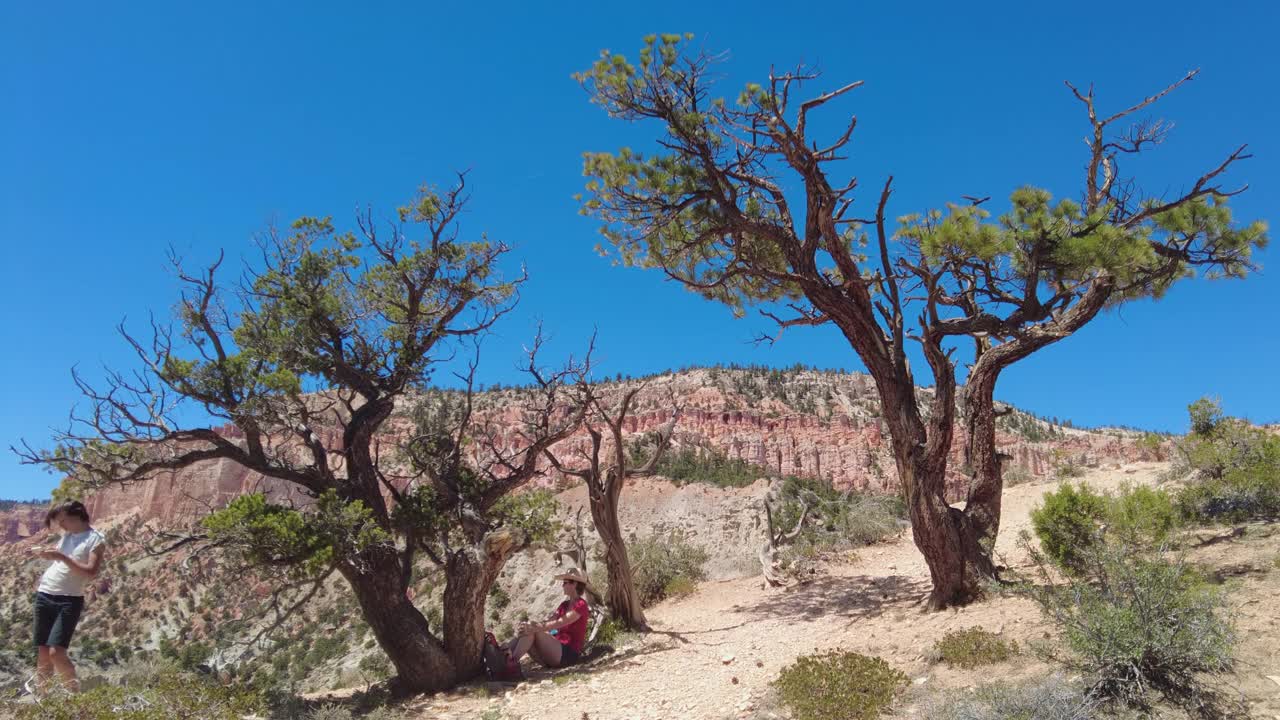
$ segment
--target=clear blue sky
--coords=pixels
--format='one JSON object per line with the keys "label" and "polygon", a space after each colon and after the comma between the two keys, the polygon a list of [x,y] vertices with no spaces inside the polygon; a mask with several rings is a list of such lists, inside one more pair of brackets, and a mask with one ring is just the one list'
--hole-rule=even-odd
{"label": "clear blue sky", "polygon": [[[343,225],[366,202],[389,214],[420,182],[449,182],[453,170],[468,169],[475,194],[464,229],[513,242],[531,274],[520,308],[487,344],[483,381],[517,382],[514,365],[537,317],[555,334],[557,353],[580,347],[596,325],[603,371],[636,374],[677,366],[725,362],[858,368],[851,350],[830,330],[792,332],[772,348],[749,344],[761,321],[741,321],[650,273],[616,268],[595,254],[595,224],[576,213],[583,150],[614,149],[647,133],[605,118],[570,77],[605,48],[633,52],[646,32],[694,32],[707,47],[730,51],[723,92],[734,96],[742,82],[762,78],[772,64],[819,63],[829,86],[861,78],[868,84],[837,110],[860,115],[851,168],[872,188],[890,172],[898,178],[893,215],[938,206],[963,194],[1005,196],[1025,182],[1074,196],[1082,178],[1084,118],[1061,81],[1097,82],[1102,106],[1115,109],[1199,66],[1203,75],[1159,107],[1177,126],[1171,139],[1142,170],[1149,191],[1176,190],[1244,141],[1256,155],[1232,175],[1253,188],[1235,202],[1239,217],[1277,219],[1280,179],[1280,67],[1273,48],[1280,15],[1275,2],[1176,2],[1106,9],[1043,3],[808,3],[791,15],[777,3],[510,3],[0,3],[0,240],[5,250],[0,289],[6,341],[0,356],[0,441],[47,443],[49,426],[61,423],[76,397],[68,370],[129,363],[113,325],[168,312],[176,287],[163,262],[169,244],[194,259],[208,259],[222,246],[235,258],[268,221],[331,213]],[[1278,266],[1242,283],[1186,282],[1161,302],[1130,305],[1005,374],[998,395],[1027,409],[1088,424],[1117,423],[1181,431],[1187,403],[1203,393],[1220,395],[1228,412],[1264,420],[1280,419]],[[5,453],[0,458],[0,497],[44,496],[56,481]],[[1274,248],[1259,259],[1270,267],[1280,259]]]}

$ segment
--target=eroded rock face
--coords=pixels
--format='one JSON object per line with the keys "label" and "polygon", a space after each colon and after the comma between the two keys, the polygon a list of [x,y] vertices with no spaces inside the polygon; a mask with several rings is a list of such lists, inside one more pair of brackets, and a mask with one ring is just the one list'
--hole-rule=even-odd
{"label": "eroded rock face", "polygon": [[16,543],[43,532],[45,528],[46,507],[24,504],[20,504],[5,510],[0,510],[0,544],[9,544]]}
{"label": "eroded rock face", "polygon": [[228,460],[221,459],[200,463],[185,469],[160,473],[146,481],[108,488],[92,495],[84,501],[92,519],[104,519],[127,514],[136,514],[145,520],[158,520],[162,526],[182,525],[223,507],[236,497],[253,492],[264,492],[274,499],[299,498],[303,497],[293,485],[284,481],[264,477]]}
{"label": "eroded rock face", "polygon": [[[697,447],[753,463],[769,474],[823,477],[838,487],[896,494],[896,473],[886,431],[881,424],[874,385],[866,375],[829,372],[696,369],[649,379],[624,430],[631,436],[656,431],[670,420],[672,397],[682,407],[675,437],[676,446]],[[131,514],[169,526],[189,523],[246,492],[265,492],[276,499],[306,504],[306,497],[289,483],[264,477],[226,460],[215,460],[181,470],[162,473],[146,481],[98,492],[85,501],[95,520]],[[1067,429],[1048,440],[1033,442],[1018,433],[998,432],[999,449],[1012,457],[1006,468],[1038,478],[1049,474],[1065,459],[1082,466],[1144,459],[1133,435]],[[519,441],[521,391],[508,389],[483,394],[477,403],[482,414],[511,429],[505,435],[513,445]],[[963,474],[963,429],[955,427],[947,491],[952,500],[962,499],[968,478]],[[556,448],[568,459],[589,445],[584,431]],[[1,525],[11,536],[20,537],[35,516]],[[403,420],[387,424],[388,442],[408,431]],[[540,483],[553,486],[564,480],[548,467]],[[605,384],[606,391],[639,381]],[[238,437],[235,428],[225,428],[227,437]],[[336,448],[337,434],[330,441]]]}

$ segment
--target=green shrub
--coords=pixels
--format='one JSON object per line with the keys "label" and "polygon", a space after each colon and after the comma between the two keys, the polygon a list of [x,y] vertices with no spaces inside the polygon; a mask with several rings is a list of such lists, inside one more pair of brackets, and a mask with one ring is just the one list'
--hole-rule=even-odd
{"label": "green shrub", "polygon": [[380,680],[391,676],[394,669],[390,660],[386,655],[381,652],[374,652],[362,658],[357,665],[358,670],[371,678]]}
{"label": "green shrub", "polygon": [[[668,450],[655,466],[654,473],[670,479],[674,484],[703,483],[721,487],[744,487],[750,485],[766,473],[761,468],[744,460],[732,458],[717,450],[693,447],[683,447]],[[631,448],[632,462],[641,463],[652,451],[652,444],[638,443]]]}
{"label": "green shrub", "polygon": [[684,575],[679,575],[669,579],[663,589],[663,597],[671,599],[685,597],[694,593],[697,589],[697,585],[695,581],[689,577]]}
{"label": "green shrub", "polygon": [[934,653],[938,659],[953,667],[968,669],[1006,661],[1019,651],[1015,641],[1007,641],[997,635],[979,627],[974,627],[963,630],[948,632],[934,645]]}
{"label": "green shrub", "polygon": [[1109,532],[1117,534],[1124,542],[1151,547],[1163,544],[1180,524],[1180,516],[1174,498],[1166,491],[1138,485],[1124,488],[1111,502],[1107,515]]}
{"label": "green shrub", "polygon": [[1094,679],[1093,694],[1137,708],[1149,707],[1151,690],[1187,707],[1201,707],[1214,696],[1200,675],[1230,669],[1236,636],[1226,612],[1223,591],[1209,585],[1185,563],[1119,543],[1098,543],[1091,547],[1083,565],[1087,571],[1059,585],[1053,584],[1038,552],[1032,555],[1040,561],[1039,583],[1027,587],[1047,617],[1055,623],[1070,653],[1063,659],[1069,667]]}
{"label": "green shrub", "polygon": [[601,621],[600,627],[596,633],[594,641],[597,645],[607,646],[611,647],[615,645],[619,637],[625,630],[624,626],[619,622],[612,618],[608,618]]}
{"label": "green shrub", "polygon": [[214,650],[208,643],[198,641],[182,644],[174,659],[182,670],[193,671],[208,660]]}
{"label": "green shrub", "polygon": [[1070,685],[1057,676],[1044,679],[1016,684],[995,683],[978,687],[972,692],[953,692],[942,694],[926,706],[924,720],[1091,720],[1097,716],[1095,704],[1081,688]]}
{"label": "green shrub", "polygon": [[1108,502],[1106,496],[1094,492],[1085,482],[1075,486],[1064,482],[1055,492],[1047,493],[1043,499],[1043,504],[1031,512],[1032,527],[1044,551],[1057,566],[1069,572],[1079,573],[1083,568],[1087,550],[1097,542],[1100,528],[1107,516]]}
{"label": "green shrub", "polygon": [[634,582],[643,607],[647,607],[670,596],[671,591],[683,592],[707,578],[704,568],[709,556],[705,550],[688,542],[681,531],[674,531],[666,535],[654,535],[633,540],[628,547]]}
{"label": "green shrub", "polygon": [[1199,522],[1227,521],[1233,522],[1280,517],[1280,436],[1253,425],[1242,419],[1225,417],[1215,400],[1201,399],[1190,406],[1192,432],[1176,445],[1182,455],[1175,471],[1179,475],[1193,474],[1178,496],[1176,504],[1184,517]]}
{"label": "green shrub", "polygon": [[879,657],[869,657],[848,651],[840,651],[816,655],[802,656],[782,670],[774,685],[782,702],[791,712],[795,720],[870,720],[879,716],[891,703],[895,695],[907,682],[906,676]]}
{"label": "green shrub", "polygon": [[1115,496],[1096,492],[1084,482],[1074,486],[1065,482],[1058,490],[1045,495],[1041,506],[1031,512],[1032,525],[1044,551],[1058,567],[1069,573],[1080,573],[1091,549],[1105,537],[1140,548],[1156,548],[1165,543],[1174,529],[1179,525],[1180,516],[1174,498],[1163,490],[1140,486],[1128,486]]}
{"label": "green shrub", "polygon": [[1002,472],[1003,487],[1011,487],[1027,483],[1034,480],[1034,476],[1029,469],[1021,465],[1011,465]]}
{"label": "green shrub", "polygon": [[351,710],[345,707],[334,704],[326,704],[311,710],[304,716],[306,720],[354,720],[354,715]]}
{"label": "green shrub", "polygon": [[809,545],[819,550],[858,547],[881,541],[899,531],[905,522],[906,508],[900,497],[838,490],[823,479],[789,476],[781,482],[779,509],[775,512],[775,526],[786,528],[794,527],[800,510],[804,509],[809,518],[797,541],[797,545]]}
{"label": "green shrub", "polygon": [[1221,478],[1204,478],[1191,482],[1179,492],[1177,500],[1178,507],[1183,517],[1196,522],[1241,522],[1258,519],[1274,519],[1280,516],[1280,476],[1253,470],[1236,470]]}
{"label": "green shrub", "polygon": [[237,720],[260,709],[263,704],[260,696],[248,690],[222,687],[203,678],[183,673],[167,672],[140,686],[119,686],[103,685],[80,694],[61,697],[56,701],[20,708],[17,717],[22,720]]}

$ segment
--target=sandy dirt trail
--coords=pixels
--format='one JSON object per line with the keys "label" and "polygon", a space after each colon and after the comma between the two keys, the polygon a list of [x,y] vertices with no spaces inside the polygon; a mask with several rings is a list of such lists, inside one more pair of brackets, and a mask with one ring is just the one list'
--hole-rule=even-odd
{"label": "sandy dirt trail", "polygon": [[[925,656],[936,640],[949,630],[978,626],[1019,639],[1042,636],[1048,629],[1029,600],[1001,597],[956,610],[923,614],[922,601],[929,589],[928,570],[906,531],[892,541],[860,550],[854,562],[830,568],[828,574],[804,585],[783,589],[764,589],[759,577],[707,583],[691,596],[653,608],[648,614],[654,633],[585,670],[555,680],[537,676],[511,690],[496,685],[490,698],[478,692],[434,698],[420,704],[424,716],[442,720],[486,717],[507,720],[619,720],[769,717],[770,711],[760,706],[772,678],[799,655],[840,647],[881,657],[908,673],[917,688],[936,685],[961,686],[982,681],[991,669],[971,675],[929,664]],[[1016,567],[1025,560],[1017,550],[1017,534],[1029,526],[1029,512],[1056,483],[1038,482],[1006,489],[998,551],[1007,563]],[[1164,464],[1135,463],[1091,472],[1082,479],[1099,488],[1112,489],[1127,483],[1152,484]],[[1041,671],[1038,661],[1022,657],[1018,663],[997,670],[1003,678]]]}

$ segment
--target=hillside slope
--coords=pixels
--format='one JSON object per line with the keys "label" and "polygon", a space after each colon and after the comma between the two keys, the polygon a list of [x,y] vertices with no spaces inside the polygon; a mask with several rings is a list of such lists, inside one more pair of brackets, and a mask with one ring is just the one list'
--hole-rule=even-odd
{"label": "hillside slope", "polygon": [[[225,463],[208,463],[89,498],[96,525],[107,532],[113,559],[91,598],[75,654],[89,664],[107,665],[139,651],[164,651],[190,664],[203,663],[235,673],[270,668],[277,678],[303,691],[348,685],[384,676],[388,666],[356,612],[347,586],[335,581],[303,613],[290,619],[263,645],[248,642],[273,621],[275,579],[252,569],[231,567],[223,556],[186,547],[155,557],[148,550],[167,545],[163,532],[191,528],[202,516],[241,493],[262,490],[304,501],[289,489]],[[822,478],[834,485],[888,493],[897,492],[872,386],[867,376],[807,370],[699,369],[649,378],[628,431],[634,437],[667,421],[671,396],[683,407],[673,451],[731,467],[742,476],[736,487],[712,487],[683,476],[680,487],[660,479],[632,484],[622,498],[622,523],[629,531],[644,536],[679,531],[710,554],[708,569],[712,581],[754,583],[759,570],[755,555],[761,539],[758,511],[767,483],[752,478],[792,474]],[[1078,468],[1137,459],[1143,455],[1133,432],[1091,432],[1061,427],[1016,411],[1001,421],[1000,445],[1014,458],[1009,476],[1021,480],[1048,477],[1062,467]],[[561,517],[568,529],[554,546],[528,552],[510,561],[490,602],[493,627],[509,627],[522,611],[539,612],[554,601],[558,589],[546,580],[563,558],[586,494],[549,473],[543,483],[560,488]],[[34,544],[50,542],[41,519],[38,527],[27,520],[0,549],[0,586],[17,589],[0,599],[0,684],[16,681],[28,663],[29,595],[43,563],[26,561],[25,552]],[[440,579],[424,564],[415,575],[414,600],[430,618],[439,618]],[[507,414],[524,391],[499,388],[479,395],[478,404],[486,413]],[[951,481],[957,496],[964,483],[957,450]],[[615,383],[624,388],[640,379]],[[565,443],[583,443],[581,435]]]}
{"label": "hillside slope", "polygon": [[[514,689],[491,685],[492,694],[466,689],[450,695],[417,701],[409,717],[439,720],[659,720],[684,717],[691,720],[766,719],[785,716],[772,699],[768,684],[799,655],[841,648],[883,658],[910,677],[913,685],[893,716],[912,717],[923,700],[940,689],[965,689],[997,679],[1010,682],[1045,674],[1052,668],[1027,651],[1000,665],[965,671],[930,662],[932,645],[947,632],[980,626],[1028,648],[1052,634],[1053,629],[1030,599],[1008,596],[994,597],[967,607],[936,613],[922,612],[929,588],[929,573],[907,532],[891,541],[859,551],[853,562],[833,564],[819,580],[785,589],[764,588],[756,577],[705,583],[693,595],[655,607],[648,616],[656,631],[596,665],[556,677],[541,671]],[[1280,656],[1275,641],[1280,628],[1272,603],[1280,589],[1280,532],[1267,525],[1256,525],[1241,538],[1192,549],[1191,558],[1233,580],[1232,604],[1241,638],[1238,668],[1230,681],[1248,700],[1256,717],[1280,717],[1280,687],[1273,678]],[[1030,528],[1029,513],[1057,483],[1047,479],[1006,489],[1002,529],[997,551],[1009,567],[1026,569],[1027,559],[1018,547],[1017,534]],[[1126,484],[1155,485],[1167,464],[1141,462],[1090,470],[1080,479],[1101,490],[1115,490]]]}

